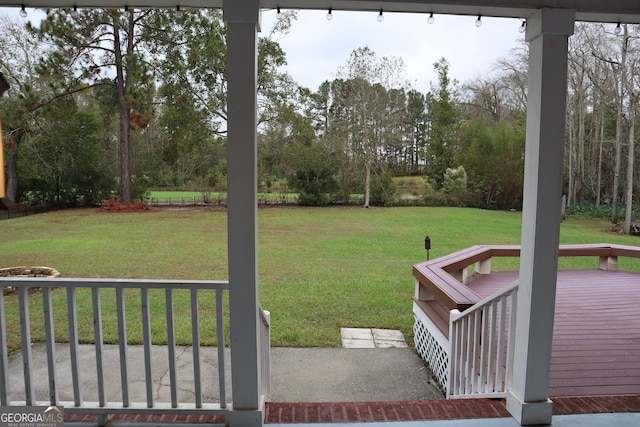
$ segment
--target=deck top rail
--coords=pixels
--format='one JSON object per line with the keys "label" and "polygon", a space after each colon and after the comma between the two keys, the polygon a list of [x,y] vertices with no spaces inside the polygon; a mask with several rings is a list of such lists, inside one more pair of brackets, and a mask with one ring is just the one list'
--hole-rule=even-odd
{"label": "deck top rail", "polygon": [[[520,245],[478,245],[435,259],[413,265],[413,274],[416,279],[416,291],[414,297],[415,301],[436,301],[447,309],[463,311],[479,302],[482,298],[466,286],[469,276],[468,267],[475,266],[475,274],[489,274],[491,270],[491,257],[520,257]],[[599,263],[598,268],[605,270],[617,270],[617,257],[625,257],[640,258],[640,247],[609,244],[575,244],[571,245],[560,245],[558,253],[559,257],[599,257]]]}

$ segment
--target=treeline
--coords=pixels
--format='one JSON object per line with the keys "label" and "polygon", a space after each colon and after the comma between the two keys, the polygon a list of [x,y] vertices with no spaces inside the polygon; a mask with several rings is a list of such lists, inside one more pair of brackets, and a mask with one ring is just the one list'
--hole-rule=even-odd
{"label": "treeline", "polygon": [[397,204],[401,193],[392,177],[401,176],[423,176],[422,189],[412,185],[413,203],[475,206],[487,208],[520,208],[522,200],[524,141],[524,108],[521,102],[516,109],[504,101],[502,116],[496,120],[488,120],[477,100],[482,94],[473,92],[465,100],[462,89],[450,80],[448,62],[443,58],[434,65],[438,78],[426,95],[410,88],[402,60],[398,58],[379,58],[369,48],[361,48],[354,51],[344,67],[338,70],[338,78],[323,83],[316,92],[303,91],[291,110],[262,126],[259,141],[262,177],[267,182],[286,182],[300,193],[300,200],[306,204],[348,203],[353,194],[363,194],[364,206]]}
{"label": "treeline", "polygon": [[[226,190],[226,34],[219,10],[134,10],[56,10],[51,10],[37,27],[3,18],[0,22],[0,43],[8,59],[0,65],[12,88],[1,101],[9,196],[22,203],[37,198],[68,205],[97,203],[116,194],[124,200],[143,197],[146,189]],[[400,57],[380,58],[366,46],[355,50],[336,76],[316,89],[302,88],[282,68],[287,58],[277,42],[295,20],[295,12],[287,12],[259,43],[258,101],[259,185],[262,192],[298,192],[300,204],[352,203],[355,195],[365,206],[414,203],[468,206],[496,209],[520,209],[522,202],[527,86],[527,51],[524,42],[488,74],[464,83],[451,81],[448,62],[443,58],[434,64],[437,77],[426,94],[412,88]],[[565,190],[568,206],[612,204],[612,221],[618,222],[619,206],[626,205],[628,221],[638,186],[636,136],[638,77],[638,27],[629,25],[578,24],[571,40],[565,160]]]}

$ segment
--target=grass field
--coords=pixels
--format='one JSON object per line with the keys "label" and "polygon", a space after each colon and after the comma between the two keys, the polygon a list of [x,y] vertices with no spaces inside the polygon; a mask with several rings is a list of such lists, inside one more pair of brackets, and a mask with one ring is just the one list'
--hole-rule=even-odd
{"label": "grass field", "polygon": [[[186,205],[195,204],[200,204],[204,202],[205,193],[198,191],[150,191],[148,194],[148,201],[152,204],[182,204]],[[263,203],[269,202],[294,203],[297,198],[297,193],[289,193],[285,195],[277,193],[258,193],[259,200]],[[210,203],[226,202],[227,194],[224,192],[210,192],[205,195],[210,199]]]}
{"label": "grass field", "polygon": [[[259,264],[261,305],[272,313],[272,344],[276,346],[340,346],[339,327],[369,327],[401,329],[410,340],[413,321],[411,299],[414,289],[412,265],[425,259],[424,236],[429,235],[432,243],[431,258],[437,257],[476,244],[519,244],[521,213],[454,208],[383,208],[379,209],[282,207],[259,210]],[[184,210],[153,209],[149,212],[112,214],[96,213],[95,209],[65,210],[4,221],[0,221],[0,239],[1,267],[44,265],[58,269],[64,277],[93,277],[227,280],[226,210],[219,209]],[[592,220],[568,220],[562,224],[561,243],[600,243],[605,242],[638,245],[638,237],[629,237],[605,232],[606,223]],[[561,267],[597,266],[597,259],[563,259]],[[190,325],[186,315],[177,330],[179,344],[190,340]],[[517,268],[517,259],[498,259],[493,262],[494,268]],[[117,340],[112,321],[105,321],[105,340]],[[620,259],[621,268],[640,270],[640,261]],[[88,342],[92,339],[92,325],[88,321],[81,332]],[[90,296],[79,296],[79,305],[90,312]],[[164,298],[159,294],[157,311],[162,312]],[[34,298],[32,314],[38,313],[38,298]],[[136,341],[136,333],[130,333],[130,340]],[[5,299],[9,310],[12,296]],[[64,293],[60,292],[59,300],[64,302]],[[161,320],[155,328],[163,328]]]}

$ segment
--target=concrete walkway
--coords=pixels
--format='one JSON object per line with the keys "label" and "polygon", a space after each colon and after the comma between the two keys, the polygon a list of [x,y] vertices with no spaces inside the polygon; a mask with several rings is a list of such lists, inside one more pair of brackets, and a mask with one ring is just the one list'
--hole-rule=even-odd
{"label": "concrete walkway", "polygon": [[[272,348],[272,394],[267,413],[267,424],[276,427],[285,426],[309,426],[308,421],[317,426],[374,427],[515,427],[519,425],[507,414],[502,402],[490,400],[468,402],[444,400],[418,356],[409,348],[277,348]],[[598,427],[602,426],[633,427],[640,425],[640,402],[639,396],[625,397],[606,399],[594,398],[592,402],[584,398],[557,403],[561,414],[553,417],[553,427]],[[129,362],[132,401],[145,401],[144,360],[142,346],[130,346],[129,351]],[[170,401],[167,370],[167,346],[153,346],[153,355],[156,402]],[[218,388],[216,379],[217,365],[216,348],[202,348],[203,396],[206,401],[216,401]],[[83,397],[87,401],[96,401],[95,374],[95,355],[92,345],[82,345],[80,363],[82,369]],[[56,349],[59,398],[64,401],[73,400],[71,381],[68,344],[57,344]],[[117,402],[120,397],[119,346],[109,345],[105,347],[106,375],[109,400]],[[44,344],[33,344],[32,349],[36,400],[47,399],[48,376]],[[178,352],[179,401],[189,401],[192,384],[191,347],[179,347]],[[10,398],[18,401],[24,399],[21,354],[10,356],[9,370]],[[389,410],[398,420],[415,418],[404,418],[400,413],[414,410],[423,411],[429,406],[435,414],[420,421],[397,421],[377,422],[376,410]],[[318,416],[329,410],[332,414],[339,409],[344,416],[331,416],[332,423],[322,423]],[[302,422],[296,421],[300,410],[306,411]],[[614,412],[585,414],[587,408],[593,408],[593,412]],[[454,412],[459,412],[462,419],[455,419]],[[355,411],[356,417],[347,417],[351,411]],[[310,419],[311,413],[315,413],[315,422]],[[230,397],[230,381],[226,386]],[[128,424],[124,419],[119,424]],[[469,417],[471,411],[476,415]]]}
{"label": "concrete walkway", "polygon": [[[434,384],[418,355],[411,348],[272,348],[272,402],[337,402],[441,399],[442,395]],[[210,402],[219,402],[219,397],[217,348],[203,347],[201,351],[201,366],[203,386],[203,400]],[[128,346],[128,363],[131,401],[146,402],[144,354],[142,346]],[[84,401],[98,401],[95,352],[93,345],[80,345],[80,374]],[[156,402],[170,402],[168,366],[168,350],[166,346],[153,346],[152,358],[155,398]],[[191,347],[180,347],[176,350],[178,371],[178,397],[181,402],[193,401],[193,372]],[[119,349],[117,345],[104,345],[104,355],[108,401],[121,400]],[[73,401],[69,344],[57,344],[56,348],[57,368],[57,383],[60,401]],[[32,344],[32,350],[34,386],[37,400],[48,400],[48,375],[45,344]],[[24,387],[22,358],[20,352],[9,358],[9,391],[11,400],[24,400]],[[229,349],[226,349],[226,395],[231,396],[231,386],[229,359]]]}
{"label": "concrete walkway", "polygon": [[272,348],[272,402],[341,402],[419,400],[442,399],[442,395],[433,382],[419,356],[411,348],[315,348],[311,349],[289,348]]}

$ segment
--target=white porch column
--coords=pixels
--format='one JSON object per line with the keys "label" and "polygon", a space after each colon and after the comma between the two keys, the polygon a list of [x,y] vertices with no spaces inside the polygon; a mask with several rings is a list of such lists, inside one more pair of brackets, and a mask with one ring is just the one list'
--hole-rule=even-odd
{"label": "white porch column", "polygon": [[262,426],[263,412],[259,384],[260,373],[258,324],[259,314],[257,235],[257,88],[257,32],[259,28],[260,13],[258,0],[223,0],[223,9],[228,35],[227,43],[228,115],[227,125],[228,135],[227,149],[228,173],[228,244],[230,320],[233,411],[230,418],[230,426]]}
{"label": "white porch column", "polygon": [[574,33],[575,10],[541,9],[527,20],[526,39],[529,43],[529,68],[524,193],[519,287],[513,373],[507,399],[507,408],[513,417],[522,425],[550,424],[552,416],[552,403],[548,398],[548,389],[555,303],[562,189],[567,81],[567,59],[568,37]]}

